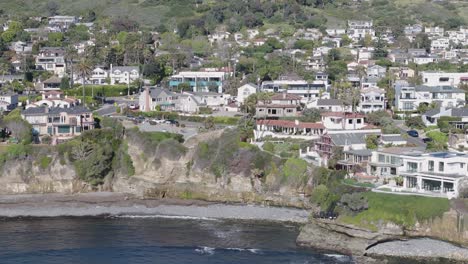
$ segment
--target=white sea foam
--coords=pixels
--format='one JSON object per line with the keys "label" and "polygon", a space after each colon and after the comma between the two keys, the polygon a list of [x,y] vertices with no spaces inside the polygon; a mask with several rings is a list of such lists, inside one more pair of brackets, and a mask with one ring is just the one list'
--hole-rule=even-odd
{"label": "white sea foam", "polygon": [[200,254],[207,255],[213,255],[215,252],[215,248],[208,247],[204,246],[205,247],[202,247],[195,249],[195,253],[196,252]]}
{"label": "white sea foam", "polygon": [[346,262],[350,260],[350,257],[345,255],[335,254],[324,254],[325,256],[336,259],[339,262]]}
{"label": "white sea foam", "polygon": [[136,219],[141,218],[159,218],[172,219],[191,220],[195,220],[214,221],[218,221],[218,219],[206,217],[182,216],[184,215],[118,215],[112,217],[121,218],[132,218]]}
{"label": "white sea foam", "polygon": [[238,251],[241,252],[246,251],[250,252],[254,254],[258,254],[262,251],[260,249],[248,248],[226,248],[226,250]]}

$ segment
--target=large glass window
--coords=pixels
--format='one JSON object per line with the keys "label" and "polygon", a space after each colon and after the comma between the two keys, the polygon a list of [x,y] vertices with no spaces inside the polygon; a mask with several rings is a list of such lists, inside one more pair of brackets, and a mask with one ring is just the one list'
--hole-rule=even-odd
{"label": "large glass window", "polygon": [[444,162],[439,162],[439,171],[442,172],[444,171]]}
{"label": "large glass window", "polygon": [[70,133],[70,127],[68,126],[58,126],[58,133],[62,133],[60,134],[66,133]]}
{"label": "large glass window", "polygon": [[418,168],[418,164],[413,162],[407,162],[407,171],[410,172],[416,172]]}
{"label": "large glass window", "polygon": [[434,161],[429,161],[428,166],[428,170],[431,172],[435,171],[434,170]]}
{"label": "large glass window", "polygon": [[379,154],[378,157],[378,162],[381,163],[385,163],[385,155],[381,154]]}

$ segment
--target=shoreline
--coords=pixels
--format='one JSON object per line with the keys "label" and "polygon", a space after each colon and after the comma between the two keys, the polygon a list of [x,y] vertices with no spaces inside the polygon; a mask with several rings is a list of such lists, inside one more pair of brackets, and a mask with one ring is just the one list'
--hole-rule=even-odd
{"label": "shoreline", "polygon": [[132,217],[155,217],[197,219],[259,220],[277,222],[307,223],[310,212],[303,209],[279,207],[271,207],[256,205],[228,204],[190,200],[169,199],[149,200],[138,199],[122,193],[102,192],[69,195],[57,194],[0,195],[0,217],[10,218],[27,217],[64,217],[109,216]]}

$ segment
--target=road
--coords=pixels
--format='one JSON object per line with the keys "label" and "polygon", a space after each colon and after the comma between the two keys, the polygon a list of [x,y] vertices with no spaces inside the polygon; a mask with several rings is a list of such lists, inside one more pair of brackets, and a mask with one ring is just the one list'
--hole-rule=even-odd
{"label": "road", "polygon": [[[426,148],[426,143],[423,142],[421,136],[422,136],[420,132],[420,137],[412,137],[408,135],[407,139],[407,143],[410,144],[414,145],[417,147]],[[407,131],[410,130],[410,129],[403,124],[405,123],[400,120],[394,120],[395,125],[397,126],[400,131],[402,135],[407,135]]]}

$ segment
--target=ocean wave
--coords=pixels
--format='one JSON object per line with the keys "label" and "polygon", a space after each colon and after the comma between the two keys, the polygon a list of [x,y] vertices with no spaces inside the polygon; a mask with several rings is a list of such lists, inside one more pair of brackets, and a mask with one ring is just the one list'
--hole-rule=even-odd
{"label": "ocean wave", "polygon": [[351,261],[352,258],[350,256],[338,254],[323,254],[326,256],[330,258],[333,258],[339,262],[347,262]]}
{"label": "ocean wave", "polygon": [[118,218],[130,218],[135,219],[154,218],[160,218],[171,219],[190,220],[195,220],[214,221],[218,221],[218,219],[205,217],[184,216],[182,216],[184,215],[117,215],[111,217]]}
{"label": "ocean wave", "polygon": [[215,252],[215,248],[208,247],[204,246],[205,247],[202,247],[195,249],[195,253],[196,252],[200,254],[207,255],[213,255]]}

